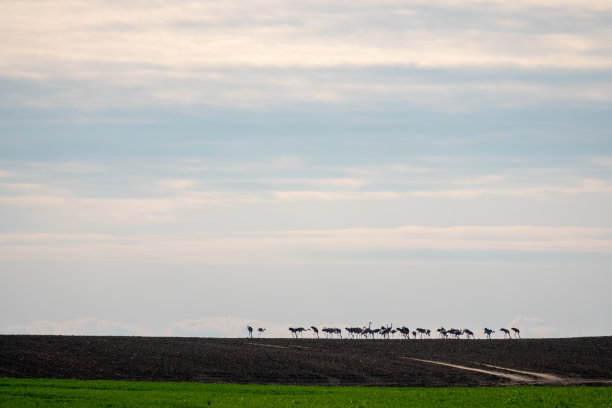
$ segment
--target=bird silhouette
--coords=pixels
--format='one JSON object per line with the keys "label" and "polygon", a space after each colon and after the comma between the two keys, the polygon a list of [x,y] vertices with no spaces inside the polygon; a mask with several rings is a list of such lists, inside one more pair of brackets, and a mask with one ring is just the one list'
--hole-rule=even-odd
{"label": "bird silhouette", "polygon": [[312,332],[313,330],[314,336],[315,334],[318,339],[319,337],[319,331],[315,326],[311,326]]}

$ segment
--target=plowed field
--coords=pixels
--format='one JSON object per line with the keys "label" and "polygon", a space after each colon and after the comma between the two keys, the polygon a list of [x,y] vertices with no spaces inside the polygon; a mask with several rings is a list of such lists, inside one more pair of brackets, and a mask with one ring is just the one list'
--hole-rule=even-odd
{"label": "plowed field", "polygon": [[0,337],[0,377],[33,378],[96,379],[271,384],[316,385],[417,386],[491,386],[525,384],[612,384],[612,337],[567,338],[563,339],[461,340],[453,339],[403,340],[256,339],[72,336],[4,335]]}

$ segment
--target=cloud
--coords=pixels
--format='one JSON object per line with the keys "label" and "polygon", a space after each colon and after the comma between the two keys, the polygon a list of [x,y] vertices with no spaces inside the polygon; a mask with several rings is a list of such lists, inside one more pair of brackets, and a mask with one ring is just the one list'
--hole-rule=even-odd
{"label": "cloud", "polygon": [[4,331],[9,334],[30,334],[63,335],[126,335],[130,336],[137,335],[145,336],[150,334],[148,331],[138,326],[91,317],[85,317],[69,321],[58,322],[56,321],[36,321],[26,325],[11,325],[6,327]]}
{"label": "cloud", "polygon": [[[29,208],[48,219],[53,219],[64,222],[101,225],[118,224],[164,223],[178,220],[174,211],[180,203],[170,198],[159,199],[149,198],[131,198],[127,199],[115,198],[83,198],[68,196],[27,195],[27,196],[0,197],[0,205],[14,206],[22,210]],[[208,202],[203,196],[196,200],[201,203]]]}
{"label": "cloud", "polygon": [[609,169],[612,169],[612,156],[598,156],[590,159],[590,162],[595,165],[601,167]]}
{"label": "cloud", "polygon": [[13,203],[19,203],[21,199],[28,201],[33,197],[45,197],[49,200],[56,200],[68,193],[67,190],[55,187],[47,184],[27,182],[5,182],[0,184],[0,191],[3,193],[4,197],[0,196],[0,202],[4,202],[8,204]]}
{"label": "cloud", "polygon": [[51,76],[44,80],[10,80],[16,84],[1,102],[5,106],[25,106],[43,108],[67,106],[86,111],[139,106],[154,106],[169,109],[203,106],[226,108],[263,110],[290,104],[299,109],[302,102],[327,105],[374,106],[380,109],[388,105],[402,103],[443,112],[462,112],[493,107],[522,109],[544,103],[606,103],[612,100],[610,83],[604,78],[597,80],[588,77],[589,70],[578,75],[573,71],[557,72],[564,80],[550,85],[545,78],[537,82],[524,76],[524,70],[510,68],[502,70],[507,78],[500,79],[498,70],[478,70],[480,75],[471,78],[452,75],[453,70],[419,69],[397,66],[382,68],[378,66],[356,68],[342,67],[316,69],[300,67],[295,68],[265,67],[245,68],[240,66],[233,68],[194,68],[189,72],[174,73],[172,69],[160,69],[150,73],[128,70],[120,78],[116,78],[116,70],[101,74],[94,79],[74,77],[66,78]]}
{"label": "cloud", "polygon": [[197,184],[197,181],[192,179],[165,179],[160,181],[161,186],[172,189],[182,190],[185,189],[189,189],[193,187]]}
{"label": "cloud", "polygon": [[599,193],[608,195],[612,194],[612,184],[606,180],[600,179],[584,179],[579,181],[578,185],[572,186],[564,186],[544,185],[529,187],[505,188],[469,188],[445,190],[414,191],[410,194],[420,197],[468,199],[483,196],[510,196],[546,199],[558,194],[567,195],[572,195],[588,193]]}
{"label": "cloud", "polygon": [[[377,253],[376,263],[380,264],[388,261],[385,253],[405,253],[408,259],[413,259],[415,251],[429,250],[434,251],[503,252],[612,254],[612,229],[587,227],[538,227],[534,226],[492,227],[473,226],[439,227],[405,226],[398,228],[359,228],[328,230],[312,230],[237,232],[222,234],[206,234],[196,233],[170,236],[144,235],[121,236],[90,234],[0,234],[0,259],[6,260],[25,259],[56,259],[73,260],[118,259],[212,265],[264,265],[317,264],[321,262],[354,262],[357,255],[361,256],[365,253]],[[399,259],[395,257],[391,261],[398,263]]]}
{"label": "cloud", "polygon": [[[5,98],[13,103],[40,106],[70,105],[81,109],[149,104],[171,106],[212,105],[257,108],[282,105],[288,102],[347,103],[385,100],[421,104],[466,107],[466,100],[481,94],[500,103],[510,103],[519,96],[523,103],[534,101],[533,96],[595,101],[610,101],[610,84],[577,84],[573,81],[553,87],[513,81],[503,83],[477,80],[463,84],[435,81],[412,80],[414,69],[434,72],[439,69],[509,69],[514,72],[524,70],[609,70],[612,66],[612,50],[607,41],[611,34],[607,23],[599,14],[604,2],[595,4],[534,2],[513,3],[513,8],[501,3],[461,2],[387,2],[383,5],[365,1],[348,7],[347,3],[243,2],[151,2],[122,5],[100,1],[85,2],[73,1],[5,1],[0,4],[0,14],[6,16],[0,28],[0,77],[30,79],[40,87],[35,98],[17,90]],[[400,81],[377,73],[359,80],[351,75],[356,71],[364,73],[381,67],[395,69],[401,67],[409,69]],[[572,18],[572,30],[554,22]],[[581,19],[573,18],[579,11]],[[442,104],[451,95],[452,100]]]}
{"label": "cloud", "polygon": [[293,201],[318,200],[327,201],[350,200],[384,200],[397,198],[405,196],[405,193],[389,191],[277,191],[269,193],[275,200],[292,202]]}
{"label": "cloud", "polygon": [[506,325],[506,328],[510,329],[511,327],[518,328],[522,337],[543,337],[541,338],[555,337],[559,337],[559,329],[543,319],[536,317],[525,317],[520,315],[517,316]]}
{"label": "cloud", "polygon": [[[0,180],[0,206],[9,219],[21,219],[24,230],[31,231],[114,232],[146,227],[156,229],[171,226],[178,234],[210,230],[205,225],[227,230],[307,228],[309,224],[320,228],[326,223],[333,228],[360,225],[370,226],[411,224],[455,225],[459,223],[479,224],[483,218],[471,217],[468,221],[448,216],[458,207],[473,203],[492,213],[504,207],[503,198],[510,197],[525,210],[536,210],[553,202],[586,201],[602,207],[612,195],[612,184],[605,176],[602,158],[589,159],[573,168],[520,168],[520,164],[510,163],[494,172],[478,169],[479,157],[462,157],[454,160],[438,158],[434,165],[418,166],[432,160],[415,158],[414,165],[393,164],[373,165],[316,165],[290,158],[265,161],[258,159],[239,161],[235,167],[232,160],[217,166],[215,161],[182,160],[147,166],[147,172],[126,175],[110,166],[101,167],[84,162],[19,164]],[[487,224],[534,223],[533,218],[517,215],[500,221],[485,220]],[[419,219],[407,213],[394,223],[391,214],[401,208],[412,208],[412,214],[428,209],[424,218]],[[553,222],[557,225],[574,224],[578,221],[557,217]],[[262,220],[273,212],[280,217],[271,217],[268,226]],[[441,215],[446,220],[441,224],[435,221]],[[471,162],[471,170],[464,170],[467,162]],[[300,219],[292,214],[305,214]]]}
{"label": "cloud", "polygon": [[38,171],[60,173],[74,173],[76,174],[105,172],[108,169],[86,162],[31,162],[26,165]]}
{"label": "cloud", "polygon": [[[543,37],[498,31],[493,23],[483,27],[482,4],[445,3],[409,8],[416,17],[399,19],[394,15],[405,15],[405,3],[390,3],[383,7],[367,2],[348,8],[343,2],[335,5],[344,12],[337,14],[329,4],[315,3],[307,7],[293,3],[279,2],[244,5],[241,1],[221,4],[183,2],[179,4],[149,3],[120,6],[106,2],[62,2],[37,3],[27,2],[2,2],[2,11],[7,17],[1,38],[17,40],[3,42],[4,69],[21,68],[35,75],[44,75],[54,69],[56,74],[63,68],[83,76],[97,76],[102,62],[125,65],[134,64],[182,68],[216,66],[324,67],[354,65],[469,66],[507,65],[538,66],[609,67],[612,63],[608,57],[591,51],[604,47],[603,35],[586,37],[573,33]],[[488,16],[504,16],[508,19],[522,20],[524,14],[501,7],[487,7]],[[422,19],[428,21],[434,16],[454,23],[455,30],[444,29],[444,24],[431,24],[426,30],[417,23]],[[480,31],[467,22],[458,25],[454,12],[461,10],[463,19],[479,22]],[[566,4],[593,13],[592,5]],[[557,47],[561,40],[566,44],[588,44],[580,47]],[[524,6],[539,6],[525,1]]]}
{"label": "cloud", "polygon": [[338,188],[354,189],[363,187],[367,184],[366,180],[362,179],[352,178],[320,178],[318,179],[311,179],[305,180],[306,183],[316,185],[327,187]]}

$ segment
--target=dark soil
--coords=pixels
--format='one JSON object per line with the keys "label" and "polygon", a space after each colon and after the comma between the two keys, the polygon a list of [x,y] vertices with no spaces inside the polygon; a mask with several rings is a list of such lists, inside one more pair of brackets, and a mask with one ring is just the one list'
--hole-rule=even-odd
{"label": "dark soil", "polygon": [[493,386],[517,384],[509,378],[414,360],[419,359],[437,361],[482,369],[495,370],[485,364],[516,370],[552,374],[562,378],[565,384],[612,384],[612,337],[567,338],[563,339],[463,340],[374,340],[272,339],[183,338],[10,335],[0,335],[0,377],[169,381],[224,383],[323,385],[408,386]]}

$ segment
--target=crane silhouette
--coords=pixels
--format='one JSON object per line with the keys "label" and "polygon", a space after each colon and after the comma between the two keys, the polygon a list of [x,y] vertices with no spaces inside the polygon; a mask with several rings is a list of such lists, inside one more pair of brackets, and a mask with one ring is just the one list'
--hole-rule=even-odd
{"label": "crane silhouette", "polygon": [[319,337],[319,331],[315,326],[311,326],[312,332],[313,330],[314,336],[315,334],[318,339]]}
{"label": "crane silhouette", "polygon": [[247,327],[249,334],[250,338],[252,338],[253,330],[254,329],[250,326],[247,326]]}
{"label": "crane silhouette", "polygon": [[259,337],[261,337],[261,336],[266,329],[264,328],[259,328],[257,329],[259,333]]}
{"label": "crane silhouette", "polygon": [[388,339],[392,330],[392,324],[391,324],[387,326],[388,327],[382,326],[380,330],[380,334],[381,338],[386,338]]}
{"label": "crane silhouette", "polygon": [[448,330],[447,333],[449,333],[454,336],[455,336],[456,339],[459,339],[462,334],[464,333],[463,330],[452,328]]}
{"label": "crane silhouette", "polygon": [[410,333],[410,329],[404,326],[402,327],[397,329],[397,331],[398,331],[402,334],[404,338],[409,339]]}
{"label": "crane silhouette", "polygon": [[[359,339],[375,338],[382,339],[401,338],[410,339],[411,334],[414,339],[431,338],[432,329],[417,328],[413,331],[404,326],[398,327],[394,329],[392,324],[384,325],[379,328],[372,329],[372,321],[368,326],[358,327],[346,327],[347,334],[346,338]],[[320,330],[324,335],[328,339],[338,338],[343,339],[341,328],[325,327],[318,329],[315,325],[308,328],[300,327],[289,327],[292,337],[299,338],[303,338],[304,331],[312,331],[314,337],[320,340]],[[459,329],[441,327],[435,331],[438,332],[441,338],[448,338],[451,336],[459,340],[464,334],[467,339],[475,339],[475,333],[468,329]],[[504,334],[504,339],[521,338],[520,330],[513,326],[510,330],[505,328],[501,328],[498,330]],[[485,327],[484,332],[487,339],[491,339],[495,331]],[[266,330],[265,328],[257,328],[258,336],[260,339]],[[253,327],[247,326],[250,338],[253,338]]]}

